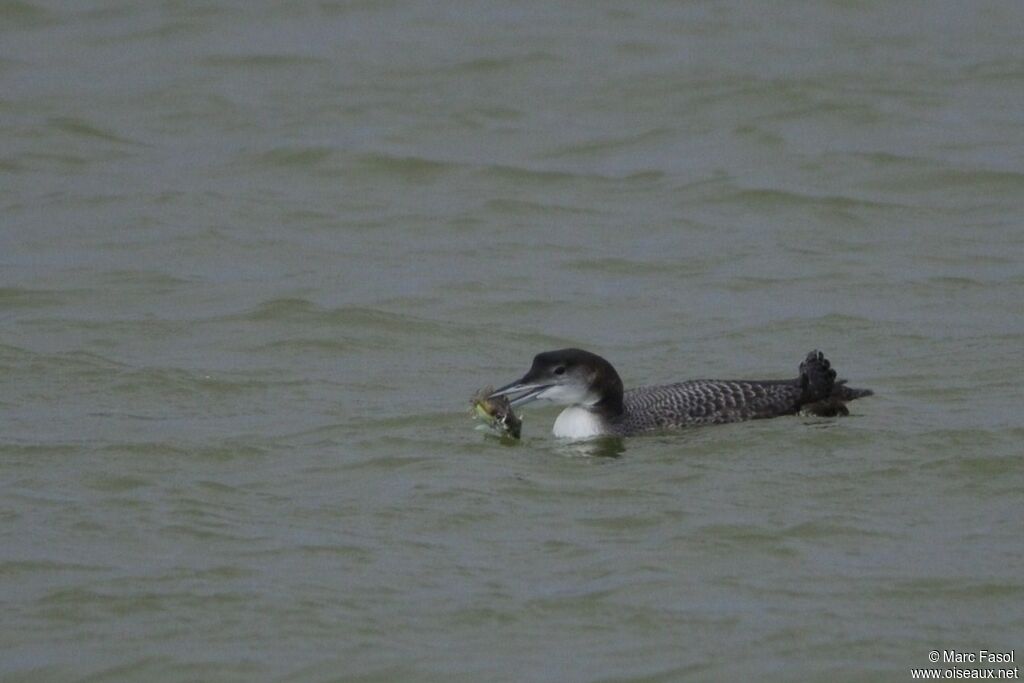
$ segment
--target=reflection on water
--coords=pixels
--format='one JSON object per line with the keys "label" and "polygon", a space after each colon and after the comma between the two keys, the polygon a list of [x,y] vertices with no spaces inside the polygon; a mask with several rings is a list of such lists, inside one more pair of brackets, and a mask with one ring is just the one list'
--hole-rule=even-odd
{"label": "reflection on water", "polygon": [[615,437],[605,437],[579,441],[558,440],[553,449],[558,454],[569,457],[617,458],[626,452],[626,447],[623,439]]}

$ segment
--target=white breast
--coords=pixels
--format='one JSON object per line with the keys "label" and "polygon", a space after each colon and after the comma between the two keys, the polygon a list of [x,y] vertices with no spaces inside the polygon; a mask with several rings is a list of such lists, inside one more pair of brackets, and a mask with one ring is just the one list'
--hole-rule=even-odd
{"label": "white breast", "polygon": [[604,424],[598,415],[588,409],[578,406],[570,406],[561,412],[553,425],[553,435],[560,438],[583,439],[599,436],[606,432]]}

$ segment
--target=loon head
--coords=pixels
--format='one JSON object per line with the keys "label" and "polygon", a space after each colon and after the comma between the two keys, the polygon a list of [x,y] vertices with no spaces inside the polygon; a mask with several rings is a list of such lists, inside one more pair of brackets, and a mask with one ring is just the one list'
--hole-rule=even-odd
{"label": "loon head", "polygon": [[498,396],[523,393],[510,401],[512,406],[519,406],[535,400],[544,400],[568,406],[584,406],[609,418],[622,413],[623,384],[613,366],[603,358],[591,352],[573,348],[537,353],[529,371],[520,379],[496,390],[491,396]]}

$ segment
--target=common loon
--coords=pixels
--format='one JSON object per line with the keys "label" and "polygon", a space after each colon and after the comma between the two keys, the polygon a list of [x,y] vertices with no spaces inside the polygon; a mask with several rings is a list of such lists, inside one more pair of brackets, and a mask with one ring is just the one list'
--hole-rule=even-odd
{"label": "common loon", "polygon": [[799,377],[787,380],[695,380],[663,385],[641,387],[625,391],[619,375],[609,362],[596,354],[575,347],[537,354],[529,371],[520,379],[494,391],[491,397],[518,394],[510,403],[514,407],[536,400],[545,400],[569,406],[556,419],[553,429],[555,437],[582,439],[600,436],[628,436],[705,424],[717,424],[801,413],[829,416],[849,414],[844,402],[873,394],[872,390],[847,387],[844,380],[836,380],[836,372],[821,352],[812,350],[799,367]]}

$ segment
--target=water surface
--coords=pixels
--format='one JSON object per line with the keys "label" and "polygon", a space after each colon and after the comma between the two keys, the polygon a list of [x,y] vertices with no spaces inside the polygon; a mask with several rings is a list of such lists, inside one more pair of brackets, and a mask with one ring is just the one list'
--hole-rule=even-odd
{"label": "water surface", "polygon": [[[491,4],[372,2],[159,2],[0,0],[0,591],[0,677],[14,681],[488,680],[493,681],[906,680],[932,649],[1024,648],[1024,477],[1019,392],[1024,342],[1024,60],[1020,2],[893,4],[880,2]],[[823,348],[844,377],[878,392],[840,420],[788,418],[631,440],[598,456],[550,437],[553,409],[528,409],[522,442],[511,447],[473,430],[466,399],[479,387],[518,378],[536,351],[580,345],[609,357],[628,385],[697,377],[790,377],[809,348]]]}

